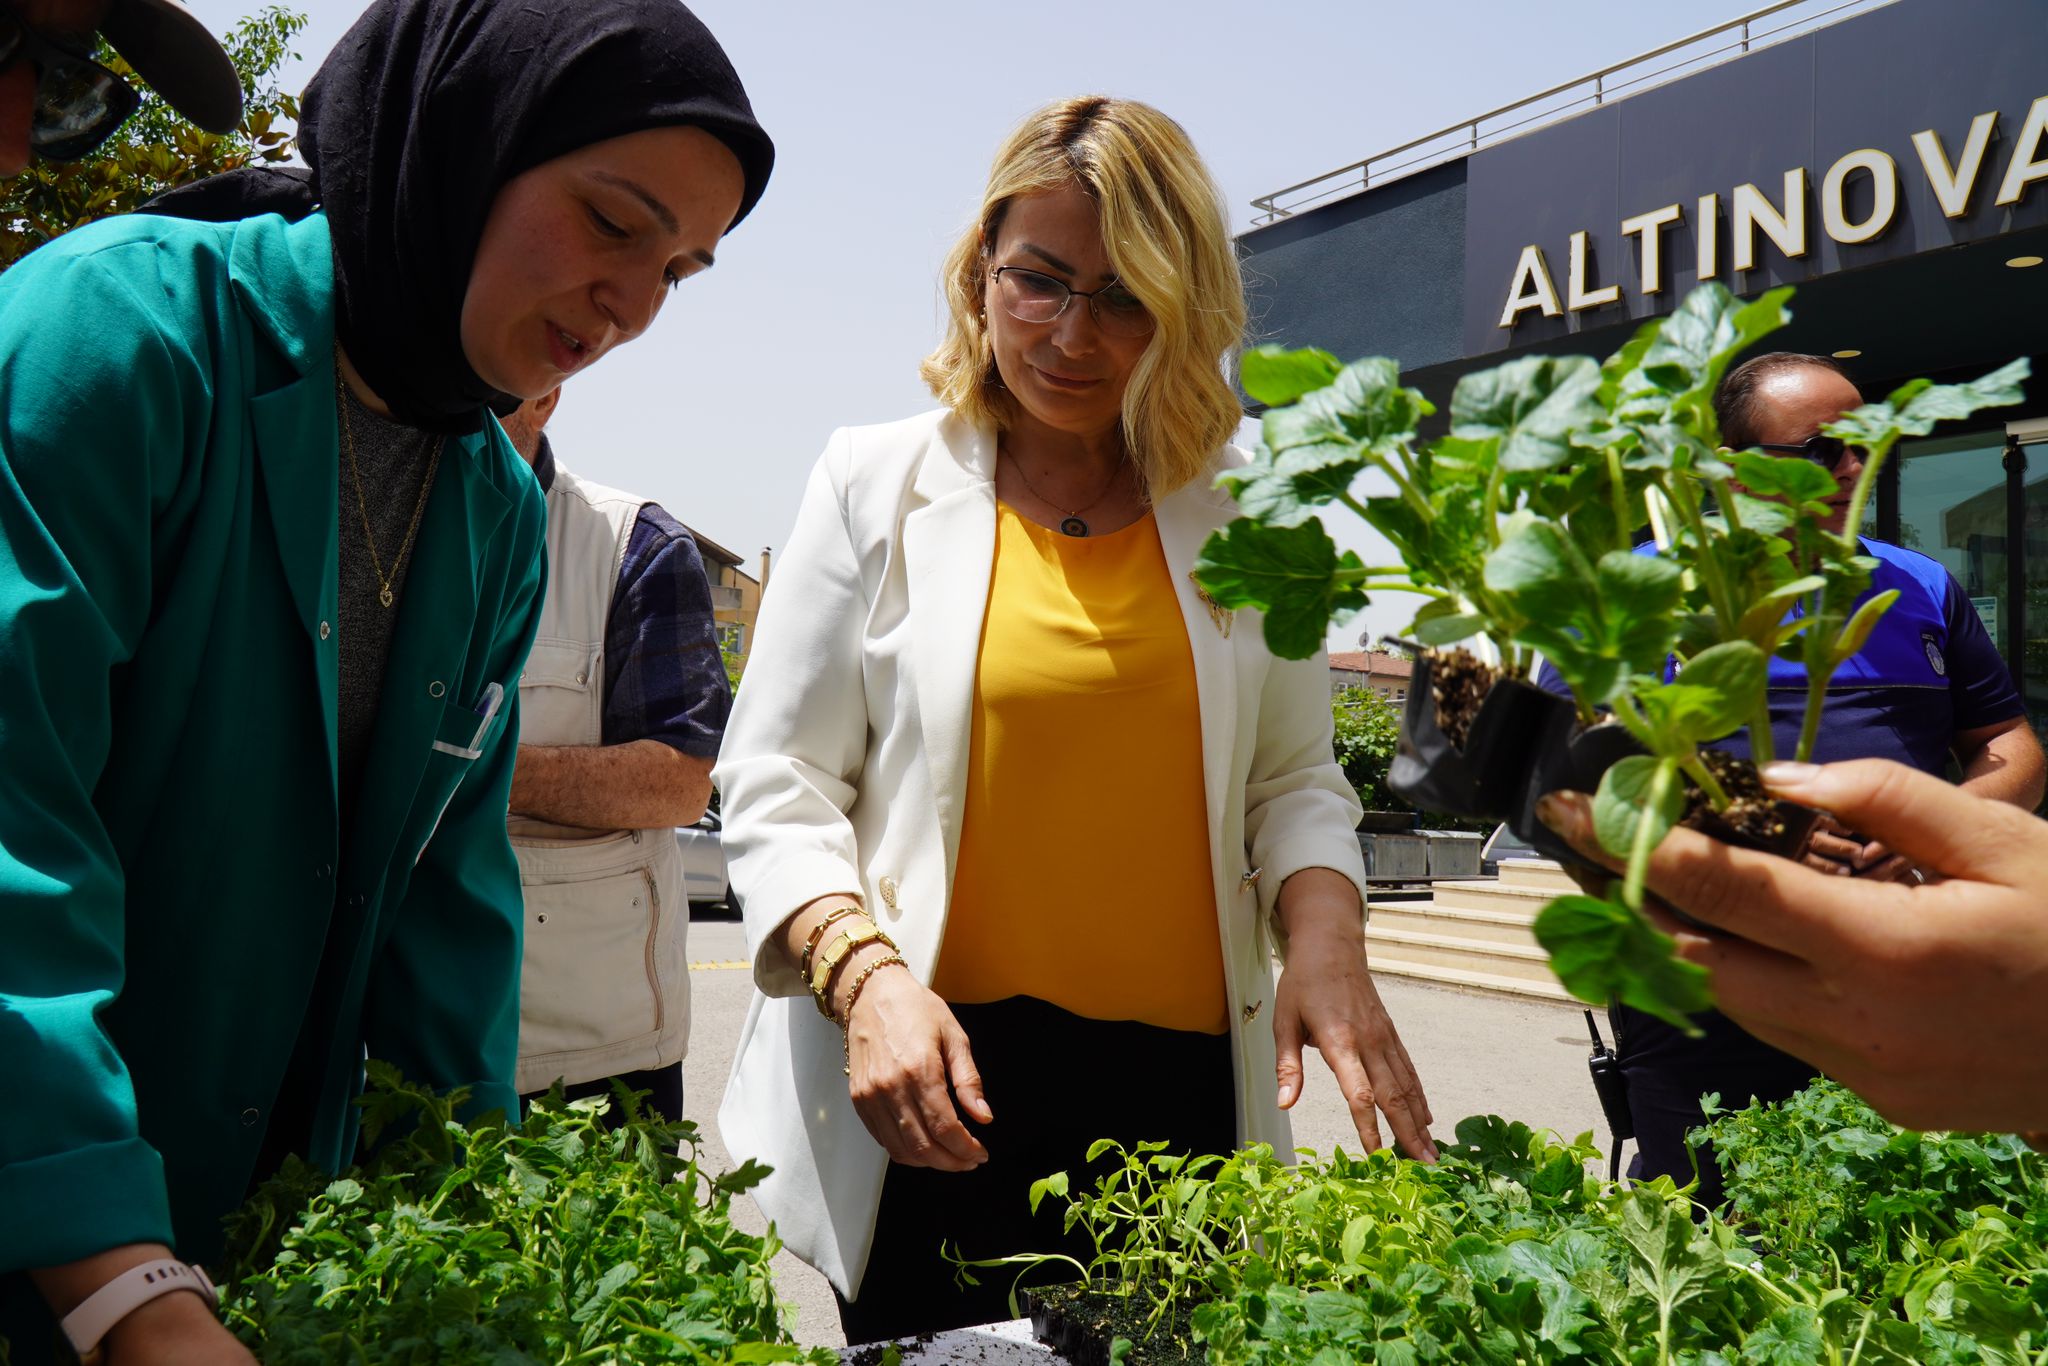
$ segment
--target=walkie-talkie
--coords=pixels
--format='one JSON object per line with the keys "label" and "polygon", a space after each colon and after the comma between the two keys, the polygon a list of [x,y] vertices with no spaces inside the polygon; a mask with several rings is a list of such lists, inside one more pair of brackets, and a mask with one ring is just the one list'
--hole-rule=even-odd
{"label": "walkie-talkie", "polygon": [[1593,1051],[1588,1060],[1589,1069],[1599,1102],[1612,1136],[1613,1146],[1610,1157],[1610,1180],[1618,1179],[1623,1142],[1634,1137],[1633,1123],[1628,1100],[1628,1082],[1615,1053],[1608,1049],[1599,1031],[1592,1010],[1584,1013],[1592,1039]]}

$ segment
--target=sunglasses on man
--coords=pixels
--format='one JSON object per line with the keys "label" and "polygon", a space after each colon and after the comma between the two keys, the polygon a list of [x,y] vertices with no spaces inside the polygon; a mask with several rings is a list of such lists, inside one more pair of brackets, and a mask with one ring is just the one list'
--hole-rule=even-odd
{"label": "sunglasses on man", "polygon": [[0,72],[24,60],[33,64],[38,73],[29,143],[35,155],[52,162],[77,161],[101,145],[140,105],[140,94],[116,73],[87,56],[35,31],[14,14],[0,7]]}
{"label": "sunglasses on man", "polygon": [[1798,444],[1770,443],[1756,443],[1757,448],[1768,452],[1796,455],[1832,473],[1838,469],[1848,451],[1856,448],[1838,437],[1822,434],[1817,434]]}

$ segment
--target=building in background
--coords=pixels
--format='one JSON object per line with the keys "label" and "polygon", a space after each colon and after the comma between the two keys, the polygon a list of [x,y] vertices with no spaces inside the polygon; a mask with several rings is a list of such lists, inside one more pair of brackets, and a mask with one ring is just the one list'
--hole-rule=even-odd
{"label": "building in background", "polygon": [[1869,399],[1921,375],[1945,382],[1974,377],[2020,356],[2037,357],[2025,401],[1902,443],[1879,479],[1870,533],[1939,559],[1965,587],[2039,719],[2048,711],[2048,377],[2041,362],[2048,307],[2048,5],[2040,0],[1784,0],[1707,31],[1255,201],[1260,224],[1241,238],[1259,340],[1327,349],[1343,359],[1390,355],[1440,409],[1427,436],[1442,430],[1460,377],[1525,356],[1567,353],[1605,357],[1704,280],[1718,280],[1747,298],[1790,283],[1795,321],[1764,346],[1839,357]]}
{"label": "building in background", "polygon": [[1331,653],[1328,658],[1333,695],[1347,688],[1366,689],[1397,703],[1405,700],[1413,663],[1406,657],[1385,651],[1369,650]]}
{"label": "building in background", "polygon": [[759,556],[758,577],[748,574],[741,566],[746,562],[738,555],[691,527],[686,527],[698,547],[710,583],[712,601],[721,647],[738,660],[742,669],[751,646],[762,594],[769,574],[770,550],[764,547]]}

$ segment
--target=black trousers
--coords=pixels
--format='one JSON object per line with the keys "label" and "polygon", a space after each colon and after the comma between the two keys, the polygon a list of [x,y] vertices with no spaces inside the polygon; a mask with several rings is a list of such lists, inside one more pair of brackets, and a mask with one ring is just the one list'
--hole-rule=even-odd
{"label": "black trousers", "polygon": [[1705,1034],[1696,1040],[1658,1019],[1618,1004],[1610,1010],[1621,1069],[1628,1082],[1629,1103],[1638,1150],[1628,1170],[1635,1180],[1669,1176],[1681,1186],[1693,1180],[1696,1161],[1699,1179],[1695,1200],[1708,1208],[1720,1207],[1725,1198],[1724,1183],[1710,1143],[1689,1148],[1686,1133],[1706,1121],[1700,1099],[1716,1092],[1724,1109],[1741,1109],[1752,1099],[1780,1102],[1810,1084],[1819,1075],[1814,1067],[1755,1038],[1718,1011],[1693,1017]]}
{"label": "black trousers", "polygon": [[[1095,1139],[1112,1138],[1127,1145],[1165,1139],[1174,1153],[1229,1153],[1236,1148],[1237,1120],[1229,1036],[1183,1032],[1136,1023],[1085,1019],[1035,998],[1018,997],[995,1003],[952,1007],[969,1038],[995,1120],[987,1127],[965,1120],[990,1155],[985,1165],[964,1174],[890,1164],[884,1183],[870,1257],[855,1301],[839,1300],[842,1329],[850,1346],[1006,1319],[1015,1267],[975,1270],[980,1285],[961,1287],[939,1249],[949,1243],[967,1260],[1061,1250],[1086,1263],[1094,1249],[1083,1233],[1062,1234],[1066,1201],[1050,1195],[1033,1217],[1028,1196],[1033,1182],[1056,1171],[1068,1171],[1075,1194],[1093,1189],[1095,1177],[1114,1166],[1112,1155],[1090,1168],[1085,1155]],[[1025,1278],[1025,1286],[1078,1280],[1072,1267],[1054,1263]]]}
{"label": "black trousers", "polygon": [[[600,1078],[565,1086],[564,1100],[574,1100],[598,1096],[613,1097],[613,1082],[617,1081],[634,1090],[652,1093],[642,1101],[643,1109],[670,1122],[679,1122],[683,1115],[683,1064],[679,1062],[668,1067],[622,1074],[615,1078]],[[603,1118],[607,1129],[618,1127],[624,1120],[624,1111],[615,1103]],[[529,1105],[546,1093],[540,1092],[521,1096],[522,1104]]]}

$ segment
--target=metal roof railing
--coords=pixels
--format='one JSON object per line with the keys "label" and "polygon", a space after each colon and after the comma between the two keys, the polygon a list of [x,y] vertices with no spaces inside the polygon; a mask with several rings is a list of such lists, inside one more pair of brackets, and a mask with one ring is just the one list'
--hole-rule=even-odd
{"label": "metal roof railing", "polygon": [[1618,63],[1452,125],[1338,169],[1252,200],[1255,226],[1265,226],[1327,202],[1385,184],[1471,154],[1585,110],[1666,82],[1669,78],[1738,57],[1775,41],[1822,26],[1847,11],[1875,8],[1895,0],[1780,0],[1767,6]]}

